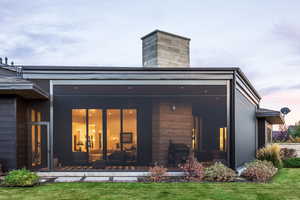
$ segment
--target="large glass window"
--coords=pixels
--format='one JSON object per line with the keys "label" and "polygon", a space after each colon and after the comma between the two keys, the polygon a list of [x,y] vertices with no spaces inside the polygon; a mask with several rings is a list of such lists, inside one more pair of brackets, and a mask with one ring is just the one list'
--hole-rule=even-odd
{"label": "large glass window", "polygon": [[227,163],[228,142],[227,119],[227,101],[226,86],[210,86],[204,87],[203,85],[203,89],[199,91],[201,95],[193,100],[193,111],[194,119],[193,136],[192,145],[199,161],[219,161]]}
{"label": "large glass window", "polygon": [[[102,109],[72,109],[72,150],[74,159],[92,162],[104,158],[104,152],[107,159],[113,164],[117,164],[121,162],[130,162],[136,160],[137,146],[137,109],[108,109],[103,111]],[[105,118],[102,113],[106,113]],[[105,126],[102,124],[106,122]],[[104,150],[104,144],[106,148]]]}
{"label": "large glass window", "polygon": [[137,141],[137,113],[136,109],[123,109],[122,111],[123,117],[122,124],[123,122],[122,138],[122,149],[131,154],[132,158],[136,156],[136,152],[137,146],[136,147]]}
{"label": "large glass window", "polygon": [[88,112],[88,139],[89,161],[95,161],[102,158],[103,139],[103,133],[102,114],[102,110],[96,109],[89,109]]}
{"label": "large glass window", "polygon": [[[39,125],[31,125],[31,150],[32,150],[31,154],[31,158],[32,162],[31,162],[33,167],[41,165],[42,152],[41,145],[42,145],[41,142],[41,126]],[[41,112],[38,112],[33,109],[31,111],[31,122],[40,122],[41,120]]]}
{"label": "large glass window", "polygon": [[128,162],[135,161],[136,157],[137,141],[137,113],[136,109],[108,109],[107,112],[107,150],[108,160],[112,162],[117,164],[121,162]]}
{"label": "large glass window", "polygon": [[85,109],[73,109],[72,112],[72,146],[73,152],[87,152],[86,144],[87,144],[86,136],[87,132],[86,119],[87,110]]}
{"label": "large glass window", "polygon": [[92,162],[97,160],[102,159],[103,137],[103,125],[102,120],[103,122],[102,110],[98,109],[72,109],[72,152],[79,152],[88,153],[88,161]]}
{"label": "large glass window", "polygon": [[220,128],[220,132],[218,133],[220,133],[219,138],[219,150],[222,151],[226,151],[226,148],[227,144],[226,146],[227,138],[227,128]]}

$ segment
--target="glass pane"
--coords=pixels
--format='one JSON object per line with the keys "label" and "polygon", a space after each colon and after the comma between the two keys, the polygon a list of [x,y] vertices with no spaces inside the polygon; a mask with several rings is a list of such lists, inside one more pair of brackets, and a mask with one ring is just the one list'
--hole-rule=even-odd
{"label": "glass pane", "polygon": [[95,161],[101,159],[102,159],[102,151],[103,143],[102,139],[103,135],[102,114],[102,110],[94,109],[88,109],[89,117],[88,121],[89,125],[88,129],[89,133],[88,141],[89,151],[89,160],[91,161]]}
{"label": "glass pane", "polygon": [[122,113],[123,117],[122,121],[123,123],[123,131],[121,135],[122,136],[121,139],[122,143],[121,144],[122,149],[126,152],[126,155],[127,161],[134,161],[136,157],[137,141],[137,113],[136,109],[123,109]]}
{"label": "glass pane", "polygon": [[[32,155],[31,153],[32,166],[36,166],[36,161],[35,163],[36,157],[36,148],[37,150],[36,145],[36,127],[37,126],[33,125],[31,127],[31,141]],[[36,121],[36,114],[35,110],[32,109],[31,112],[31,121],[34,122]]]}
{"label": "glass pane", "polygon": [[[227,107],[226,86],[209,86],[203,91],[203,95],[201,97],[193,99],[193,114],[199,119],[196,125],[198,128],[198,135],[197,133],[196,138],[195,142],[199,144],[198,145],[197,157],[199,161],[220,161],[226,163],[227,161],[227,151],[228,147],[227,140]],[[200,136],[197,138],[197,135]]]}
{"label": "glass pane", "polygon": [[[108,156],[112,155],[113,152],[122,150],[121,149],[120,141],[121,123],[121,118],[120,120],[121,114],[120,109],[108,109],[107,112],[107,152]],[[111,159],[112,159],[112,157],[108,158]]]}
{"label": "glass pane", "polygon": [[[39,166],[41,163],[42,150],[41,149],[42,146],[41,141],[41,127],[39,124],[37,127],[37,145],[36,143],[37,149],[37,156],[36,161]],[[41,120],[41,112],[37,112],[37,122],[40,122]]]}
{"label": "glass pane", "polygon": [[36,165],[35,161],[36,155],[36,137],[35,135],[36,131],[36,127],[37,126],[33,125],[31,127],[31,139],[32,155],[32,166],[35,166]]}
{"label": "glass pane", "polygon": [[198,152],[198,146],[200,145],[199,142],[199,117],[195,116],[193,116],[194,126],[193,124],[192,135],[192,148],[196,154],[197,150]]}
{"label": "glass pane", "polygon": [[36,114],[35,110],[32,109],[31,112],[31,121],[34,122],[36,121]]}
{"label": "glass pane", "polygon": [[86,122],[86,109],[72,109],[72,148],[73,152],[87,152],[86,145]]}
{"label": "glass pane", "polygon": [[219,143],[219,150],[222,151],[226,151],[227,134],[227,128],[220,128]]}

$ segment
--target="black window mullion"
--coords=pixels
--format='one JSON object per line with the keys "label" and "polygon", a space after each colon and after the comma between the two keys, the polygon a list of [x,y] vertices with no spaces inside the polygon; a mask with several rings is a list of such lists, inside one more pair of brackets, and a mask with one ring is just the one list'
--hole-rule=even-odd
{"label": "black window mullion", "polygon": [[103,138],[103,159],[106,160],[107,158],[107,111],[105,108],[103,111],[103,136],[102,140]]}
{"label": "black window mullion", "polygon": [[89,109],[86,109],[86,143],[87,157],[88,160],[89,156],[88,158],[89,154],[88,156],[89,150]]}
{"label": "black window mullion", "polygon": [[120,128],[121,126],[120,137],[120,143],[121,151],[123,151],[123,140],[122,142],[123,138],[122,140],[123,126],[123,109],[120,109],[120,121],[121,125]]}

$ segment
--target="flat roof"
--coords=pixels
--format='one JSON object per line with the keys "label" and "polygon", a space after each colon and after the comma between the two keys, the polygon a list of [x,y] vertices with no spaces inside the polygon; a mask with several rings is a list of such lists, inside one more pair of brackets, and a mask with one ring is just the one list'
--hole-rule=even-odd
{"label": "flat roof", "polygon": [[284,119],[282,113],[279,111],[272,110],[263,108],[259,108],[256,113],[256,117],[259,118],[263,118],[267,120],[270,124],[284,124]]}
{"label": "flat roof", "polygon": [[45,71],[47,74],[47,71],[86,71],[120,71],[118,72],[126,71],[130,72],[131,71],[141,71],[148,72],[146,71],[152,72],[150,71],[163,72],[170,71],[174,72],[178,71],[178,72],[201,71],[209,71],[213,72],[224,71],[229,71],[236,72],[246,83],[256,96],[260,99],[261,99],[261,97],[257,91],[239,67],[163,67],[132,67],[110,66],[75,66],[77,65],[72,66],[40,65],[16,65],[16,67],[22,67],[23,72],[24,71],[28,70],[29,71]]}
{"label": "flat roof", "polygon": [[49,98],[49,94],[47,92],[43,90],[35,84],[30,81],[20,78],[14,77],[0,76],[0,95],[16,95],[21,96],[26,99],[47,99]]}

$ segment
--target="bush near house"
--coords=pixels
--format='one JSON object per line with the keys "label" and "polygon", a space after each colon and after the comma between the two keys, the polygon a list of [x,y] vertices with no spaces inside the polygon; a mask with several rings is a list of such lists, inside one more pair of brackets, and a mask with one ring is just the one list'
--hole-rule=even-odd
{"label": "bush near house", "polygon": [[20,187],[33,186],[39,183],[39,178],[37,174],[26,169],[20,169],[18,170],[13,170],[9,172],[7,176],[5,176],[3,183],[3,185],[8,186]]}
{"label": "bush near house", "polygon": [[152,168],[151,166],[149,170],[150,174],[150,180],[154,182],[161,182],[163,179],[167,171],[167,168],[166,168],[161,165],[159,165],[156,163]]}
{"label": "bush near house", "polygon": [[231,169],[227,167],[223,164],[220,162],[216,162],[215,164],[205,169],[205,173],[204,180],[210,181],[225,182],[229,182],[233,181],[237,178],[237,174]]}
{"label": "bush near house", "polygon": [[251,181],[254,181],[265,182],[269,180],[277,173],[278,169],[273,166],[272,162],[264,160],[265,161],[257,160],[256,160],[247,164],[246,165],[246,169],[242,172],[241,176]]}
{"label": "bush near house", "polygon": [[300,158],[290,158],[283,160],[283,166],[286,168],[300,168]]}
{"label": "bush near house", "polygon": [[203,180],[204,176],[204,168],[202,164],[195,158],[194,157],[190,157],[186,162],[185,164],[181,165],[180,164],[180,168],[184,170],[186,177],[186,179],[192,181],[190,180],[195,180],[199,181]]}
{"label": "bush near house", "polygon": [[282,162],[280,154],[280,146],[276,144],[272,144],[258,150],[256,156],[258,160],[260,160],[264,161],[264,160],[272,162],[274,166],[278,168],[282,168]]}
{"label": "bush near house", "polygon": [[280,156],[282,160],[287,160],[285,159],[293,158],[297,157],[297,153],[295,149],[285,148],[281,148],[280,151]]}

